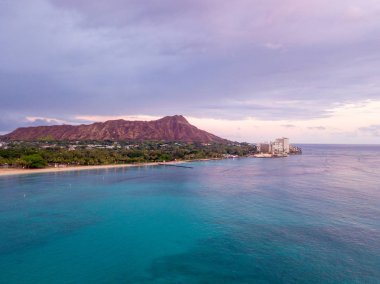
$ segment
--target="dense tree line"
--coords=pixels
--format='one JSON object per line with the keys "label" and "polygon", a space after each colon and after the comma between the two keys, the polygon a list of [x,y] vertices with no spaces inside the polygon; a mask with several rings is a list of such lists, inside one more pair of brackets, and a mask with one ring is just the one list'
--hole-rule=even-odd
{"label": "dense tree line", "polygon": [[[0,149],[0,165],[8,165],[12,167],[39,168],[54,164],[79,165],[93,165],[116,164],[148,162],[158,162],[180,160],[188,160],[212,158],[221,158],[230,155],[245,156],[256,152],[256,147],[245,143],[217,144],[212,144],[206,145],[198,143],[175,143],[141,142],[130,145],[126,142],[117,144],[114,148],[109,147],[116,143],[112,141],[104,141],[100,142],[88,141],[77,142],[75,149],[72,148],[72,144],[68,142],[58,142],[51,141],[47,142],[36,141],[38,142],[19,142],[9,144],[6,149]],[[107,146],[110,148],[92,148],[88,145]]]}

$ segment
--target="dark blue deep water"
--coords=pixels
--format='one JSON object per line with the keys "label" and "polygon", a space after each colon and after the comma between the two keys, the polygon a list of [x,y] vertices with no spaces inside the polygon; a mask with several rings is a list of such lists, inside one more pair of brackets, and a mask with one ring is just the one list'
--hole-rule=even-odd
{"label": "dark blue deep water", "polygon": [[159,166],[123,169],[101,170],[0,177],[0,283],[380,283],[380,146],[353,146],[303,145],[304,155],[275,159],[255,159],[251,158],[191,163],[192,169]]}

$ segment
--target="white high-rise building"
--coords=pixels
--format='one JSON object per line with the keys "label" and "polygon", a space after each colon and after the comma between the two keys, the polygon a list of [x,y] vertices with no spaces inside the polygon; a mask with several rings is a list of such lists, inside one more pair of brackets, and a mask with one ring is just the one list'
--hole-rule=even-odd
{"label": "white high-rise building", "polygon": [[289,143],[289,138],[288,138],[282,137],[284,138],[277,138],[272,144],[272,152],[275,154],[289,154],[290,150]]}
{"label": "white high-rise building", "polygon": [[290,150],[289,138],[287,138],[283,137],[282,140],[283,145],[283,149],[284,153],[289,154]]}

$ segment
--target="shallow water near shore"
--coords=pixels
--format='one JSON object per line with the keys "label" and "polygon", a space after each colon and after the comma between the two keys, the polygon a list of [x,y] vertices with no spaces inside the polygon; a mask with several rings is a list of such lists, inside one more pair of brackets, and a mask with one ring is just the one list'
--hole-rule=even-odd
{"label": "shallow water near shore", "polygon": [[380,272],[380,146],[302,145],[304,155],[273,159],[260,159],[248,158],[188,163],[193,169],[160,166],[51,173],[0,177],[0,283],[379,283]]}

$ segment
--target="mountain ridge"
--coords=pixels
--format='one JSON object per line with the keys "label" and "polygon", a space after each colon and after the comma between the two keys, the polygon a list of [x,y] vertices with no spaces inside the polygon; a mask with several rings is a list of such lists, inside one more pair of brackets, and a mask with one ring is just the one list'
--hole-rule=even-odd
{"label": "mountain ridge", "polygon": [[229,141],[191,125],[183,115],[173,115],[150,121],[130,121],[121,119],[115,120],[110,120],[103,122],[96,122],[91,124],[71,125],[36,126],[30,127],[21,127],[1,137],[6,140],[38,140],[48,137],[54,140],[92,140],[139,141],[150,140],[171,141],[194,142],[211,143],[209,142],[224,143],[230,142]]}

